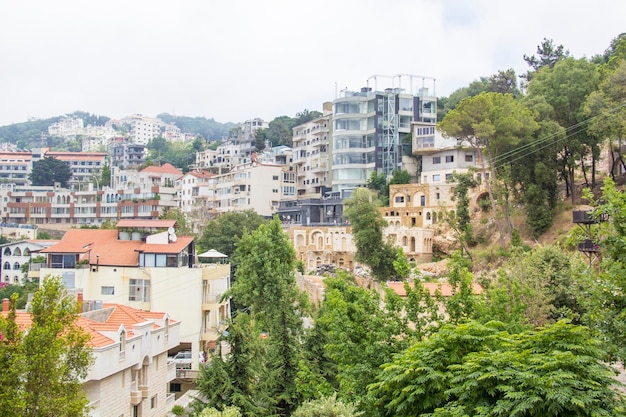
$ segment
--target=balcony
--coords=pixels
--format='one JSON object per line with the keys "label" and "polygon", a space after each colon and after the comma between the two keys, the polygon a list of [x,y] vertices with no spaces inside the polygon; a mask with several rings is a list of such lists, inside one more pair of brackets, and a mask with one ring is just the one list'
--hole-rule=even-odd
{"label": "balcony", "polygon": [[172,362],[169,362],[167,365],[167,380],[168,382],[174,380],[176,377],[176,363]]}
{"label": "balcony", "polygon": [[140,393],[141,391],[142,398],[148,398],[149,396],[149,386],[147,385],[140,385],[138,386]]}
{"label": "balcony", "polygon": [[138,385],[138,380],[137,382],[136,380],[131,382],[130,395],[130,399],[131,405],[138,405],[142,400],[142,394],[140,390],[139,392]]}

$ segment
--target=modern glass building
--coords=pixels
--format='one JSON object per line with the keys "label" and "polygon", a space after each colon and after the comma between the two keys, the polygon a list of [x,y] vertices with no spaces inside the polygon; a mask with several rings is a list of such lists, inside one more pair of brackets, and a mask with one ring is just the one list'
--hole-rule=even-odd
{"label": "modern glass building", "polygon": [[[384,76],[373,76],[368,79],[368,86],[356,91],[343,90],[340,96],[333,101],[333,127],[332,132],[330,169],[332,190],[343,198],[348,197],[353,189],[364,186],[374,171],[391,177],[394,171],[402,170],[402,159],[403,139],[411,133],[411,122],[420,121],[434,124],[436,120],[436,98],[429,95],[429,90],[423,86],[426,78],[434,84],[434,78],[402,74],[390,77]],[[377,83],[379,78],[390,78],[392,86],[379,91]],[[422,85],[412,94],[414,78],[422,79]],[[402,82],[408,79],[410,84],[408,91],[401,87]]]}

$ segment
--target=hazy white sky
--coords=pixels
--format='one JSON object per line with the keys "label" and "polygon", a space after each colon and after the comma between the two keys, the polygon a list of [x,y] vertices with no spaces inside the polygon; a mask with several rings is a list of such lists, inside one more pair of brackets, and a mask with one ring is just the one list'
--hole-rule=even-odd
{"label": "hazy white sky", "polygon": [[22,122],[31,117],[51,117],[79,110],[119,118],[138,112],[151,117],[163,112],[187,116],[203,116],[221,122],[240,122],[257,116],[269,121],[279,115],[293,116],[302,109],[321,110],[322,102],[334,100],[337,89],[359,90],[372,75],[416,74],[436,78],[436,96],[445,96],[477,79],[511,67],[519,74],[528,70],[522,55],[533,55],[544,37],[563,45],[577,58],[603,53],[613,38],[626,31],[626,0],[528,0],[521,2],[498,0],[332,0],[305,1],[293,0],[111,0],[103,1],[67,0],[25,0],[0,2],[0,125]]}

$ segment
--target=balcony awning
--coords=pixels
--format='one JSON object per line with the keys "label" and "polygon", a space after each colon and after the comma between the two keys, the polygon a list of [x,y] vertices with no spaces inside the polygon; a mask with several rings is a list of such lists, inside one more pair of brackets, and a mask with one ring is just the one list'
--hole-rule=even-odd
{"label": "balcony awning", "polygon": [[226,255],[221,253],[214,249],[212,249],[208,251],[198,255],[198,257],[207,258],[224,258],[229,257]]}

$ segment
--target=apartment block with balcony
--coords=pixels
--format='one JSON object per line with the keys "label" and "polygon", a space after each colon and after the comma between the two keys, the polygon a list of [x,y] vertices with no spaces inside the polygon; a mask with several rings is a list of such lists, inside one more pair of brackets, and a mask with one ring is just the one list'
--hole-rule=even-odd
{"label": "apartment block with balcony", "polygon": [[[426,80],[434,82],[433,78],[401,74],[393,76],[373,76],[368,79],[368,86],[356,92],[343,90],[341,96],[333,101],[333,127],[331,147],[332,154],[331,165],[331,182],[333,192],[338,192],[342,198],[348,197],[354,188],[365,186],[374,170],[390,178],[394,171],[403,170],[403,140],[411,131],[411,123],[416,120],[434,124],[436,120],[436,102],[424,86]],[[380,89],[378,83],[386,80],[388,87]],[[412,84],[421,80],[421,88]],[[408,91],[403,84],[408,82]]]}
{"label": "apartment block with balcony", "polygon": [[[89,335],[88,346],[91,350],[94,360],[83,382],[83,389],[89,402],[89,417],[107,416],[128,416],[161,417],[171,410],[175,401],[175,393],[168,391],[169,382],[176,378],[175,363],[168,363],[168,351],[179,346],[181,322],[172,318],[166,312],[150,312],[118,304],[103,304],[99,301],[82,301],[79,293],[78,297],[84,311],[76,323]],[[18,311],[18,320],[26,329],[32,325],[30,313]],[[8,300],[3,305],[3,315],[8,313]]]}
{"label": "apartment block with balcony", "polygon": [[199,264],[196,260],[194,237],[176,236],[175,221],[167,220],[140,221],[136,220],[121,220],[117,225],[117,230],[85,229],[69,229],[59,243],[41,251],[47,258],[47,264],[41,268],[41,276],[49,274],[62,276],[65,287],[70,291],[83,294],[85,299],[100,300],[105,303],[116,303],[147,311],[164,311],[181,321],[181,346],[192,350],[192,370],[198,370],[200,352],[214,348],[219,334],[230,317],[230,301],[220,299],[230,286],[230,264]]}
{"label": "apartment block with balcony", "polygon": [[147,153],[147,149],[145,145],[125,143],[118,143],[111,146],[110,149],[111,165],[123,169],[136,168],[144,164]]}
{"label": "apartment block with balcony", "polygon": [[22,186],[30,184],[29,176],[32,170],[32,152],[19,152],[0,152],[0,180],[7,183],[11,183]]}

